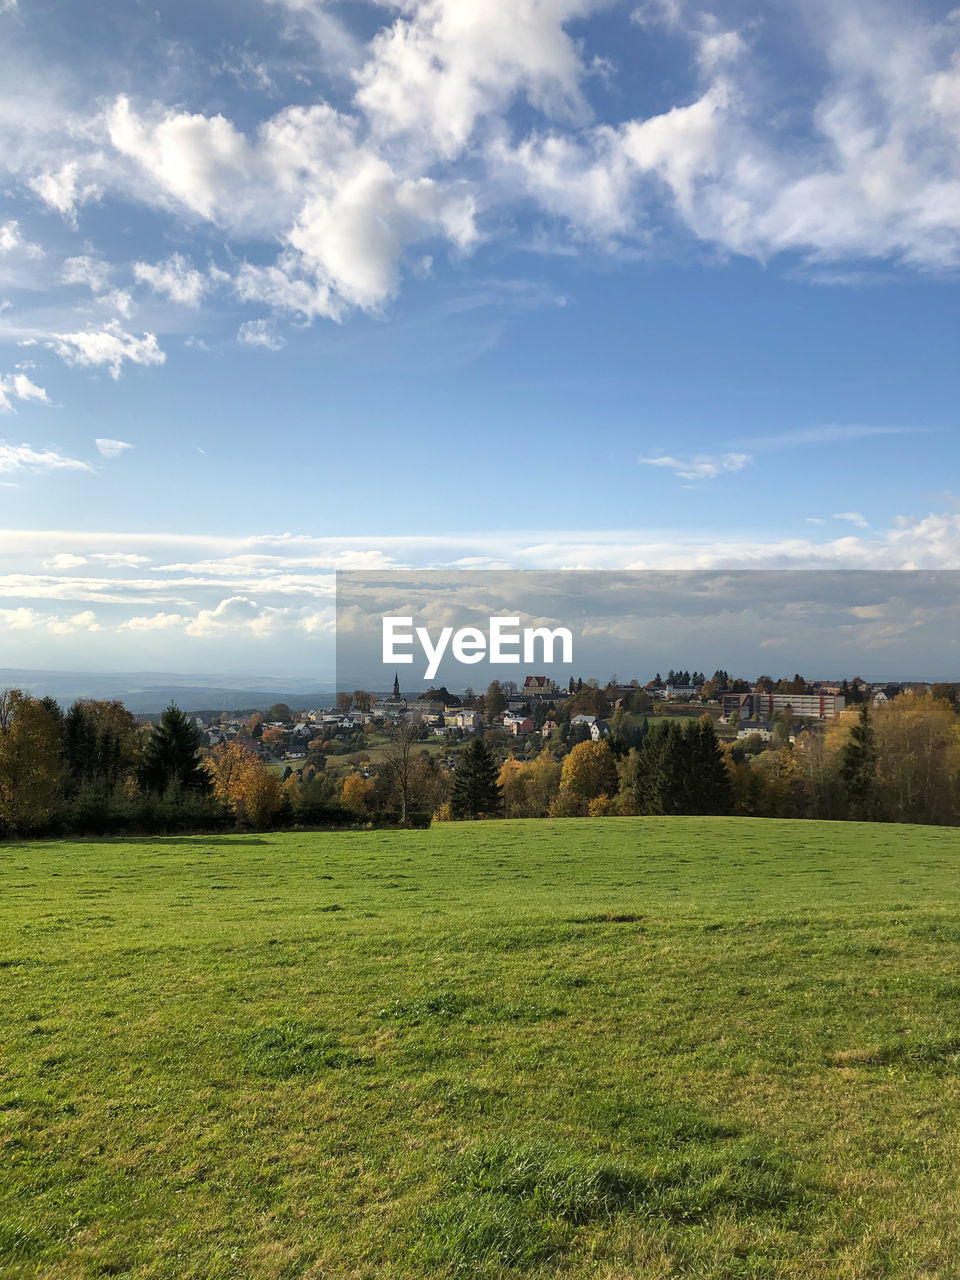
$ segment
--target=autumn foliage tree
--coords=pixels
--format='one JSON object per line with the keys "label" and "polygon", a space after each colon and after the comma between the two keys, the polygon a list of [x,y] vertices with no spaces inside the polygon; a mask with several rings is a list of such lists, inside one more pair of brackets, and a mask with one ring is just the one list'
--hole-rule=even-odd
{"label": "autumn foliage tree", "polygon": [[50,818],[56,804],[61,771],[59,726],[52,712],[38,700],[16,690],[0,691],[0,832],[27,833],[41,826]]}
{"label": "autumn foliage tree", "polygon": [[239,827],[248,827],[259,830],[267,827],[284,806],[284,795],[278,777],[252,753],[240,743],[233,742],[219,745],[203,763],[209,775],[215,797],[232,812]]}
{"label": "autumn foliage tree", "polygon": [[341,799],[345,807],[359,814],[368,813],[375,807],[376,799],[376,787],[372,778],[364,777],[357,772],[346,776],[343,785]]}
{"label": "autumn foliage tree", "polygon": [[618,777],[615,758],[607,742],[602,740],[578,743],[563,760],[559,792],[554,808],[558,816],[571,816],[587,813],[591,802],[596,801],[601,797],[612,798],[617,789]]}

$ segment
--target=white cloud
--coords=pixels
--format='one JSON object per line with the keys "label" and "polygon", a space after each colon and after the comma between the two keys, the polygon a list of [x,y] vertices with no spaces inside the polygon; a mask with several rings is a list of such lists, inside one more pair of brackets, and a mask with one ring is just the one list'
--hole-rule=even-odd
{"label": "white cloud", "polygon": [[267,320],[260,319],[247,321],[241,324],[237,335],[238,341],[246,345],[263,347],[272,351],[277,351],[285,347],[285,339],[275,333]]}
{"label": "white cloud", "polygon": [[53,634],[71,634],[78,631],[98,632],[102,629],[97,621],[96,616],[92,611],[87,610],[69,617],[49,620],[46,625],[46,629]]}
{"label": "white cloud", "polygon": [[482,116],[502,112],[519,92],[537,109],[575,119],[587,113],[579,85],[586,72],[581,53],[563,25],[600,7],[596,0],[539,0],[518,6],[513,0],[428,0],[419,4],[404,5],[396,23],[373,39],[368,61],[357,75],[357,102],[380,136],[411,135],[428,154],[452,158],[464,149]]}
{"label": "white cloud", "polygon": [[43,567],[59,570],[68,570],[77,567],[83,566],[87,564],[87,558],[82,555],[78,555],[67,552],[56,554],[48,560],[43,562]]}
{"label": "white cloud", "polygon": [[53,333],[47,345],[69,364],[76,366],[107,366],[114,380],[119,378],[123,361],[148,366],[165,364],[166,357],[153,333],[145,333],[139,338],[125,332],[115,319],[99,329],[92,329],[71,333]]}
{"label": "white cloud", "polygon": [[833,514],[833,519],[848,521],[861,528],[870,528],[869,524],[862,514],[858,512],[843,512]]}
{"label": "white cloud", "polygon": [[149,557],[136,554],[119,552],[101,553],[90,553],[89,559],[103,563],[107,567],[137,567],[151,562]]}
{"label": "white cloud", "polygon": [[256,632],[261,623],[261,610],[255,602],[245,597],[231,597],[221,601],[215,608],[201,610],[196,617],[186,628],[188,634],[195,636],[207,636],[228,629],[244,628]]}
{"label": "white cloud", "polygon": [[158,119],[152,120],[139,116],[126,96],[120,96],[106,114],[106,125],[110,140],[118,152],[137,164],[153,189],[171,196],[193,212],[207,219],[229,211],[227,205],[231,194],[251,185],[256,169],[255,158],[245,137],[224,116],[207,117],[200,114],[168,112]]}
{"label": "white cloud", "polygon": [[190,618],[184,615],[159,612],[152,615],[135,616],[130,618],[121,624],[121,629],[141,632],[150,631],[182,629],[189,624]]}
{"label": "white cloud", "polygon": [[94,294],[101,294],[107,289],[112,271],[110,264],[87,254],[68,258],[64,261],[61,276],[63,283],[86,285]]}
{"label": "white cloud", "polygon": [[680,478],[691,480],[714,479],[722,474],[740,471],[753,460],[752,455],[743,453],[726,453],[718,455],[696,455],[688,459],[682,459],[667,455],[651,457],[642,457],[637,460],[643,464],[672,470]]}
{"label": "white cloud", "polygon": [[112,458],[117,457],[126,451],[134,447],[131,443],[109,438],[96,438],[95,444],[98,451],[104,458]]}
{"label": "white cloud", "polygon": [[276,264],[268,266],[256,266],[246,263],[241,265],[233,281],[235,292],[243,301],[267,304],[277,312],[289,312],[306,320],[322,317],[336,320],[342,316],[344,308],[334,295],[330,287],[304,275],[306,265],[297,253],[287,252],[280,255]]}
{"label": "white cloud", "polygon": [[[235,120],[121,98],[91,114],[45,111],[36,127],[24,116],[9,170],[50,206],[71,217],[100,188],[241,237],[247,261],[232,275],[238,297],[304,318],[339,318],[354,307],[377,311],[396,294],[402,277],[439,241],[455,255],[472,252],[483,234],[509,236],[518,203],[551,222],[537,234],[567,249],[590,239],[613,251],[655,253],[678,237],[766,261],[778,254],[800,255],[809,265],[879,258],[928,271],[960,266],[960,23],[928,19],[906,4],[810,5],[807,98],[791,90],[749,24],[738,30],[682,0],[647,3],[637,15],[649,40],[682,37],[696,88],[647,118],[595,120],[587,101],[597,57],[579,22],[609,0],[398,0],[382,30],[363,46],[320,0],[273,0],[291,22],[311,30],[322,48],[321,65],[353,70],[339,111],[324,103],[287,107],[243,130]],[[162,263],[132,263],[138,280],[183,305],[199,306],[223,274],[201,272],[176,253]],[[0,227],[0,248],[24,247],[15,222]],[[266,263],[249,242],[280,244],[278,260]],[[269,89],[269,72],[252,62],[246,69]],[[117,290],[105,304],[130,309]]]}
{"label": "white cloud", "polygon": [[367,155],[336,186],[335,191],[316,195],[304,205],[297,222],[287,236],[292,247],[301,253],[320,281],[329,285],[350,305],[373,310],[391,297],[397,288],[399,263],[406,248],[430,236],[442,236],[463,253],[469,251],[477,241],[474,195],[460,184],[442,184],[430,178],[401,179],[384,160]]}
{"label": "white cloud", "polygon": [[31,401],[49,404],[49,399],[45,390],[35,384],[23,373],[19,372],[8,375],[0,375],[0,412],[9,412],[12,408],[12,400]]}
{"label": "white cloud", "polygon": [[102,295],[97,297],[96,301],[105,308],[126,318],[130,316],[133,309],[133,301],[130,293],[126,290],[114,289]]}
{"label": "white cloud", "polygon": [[30,258],[38,258],[43,256],[43,250],[39,245],[26,241],[23,237],[17,220],[9,220],[0,224],[0,254],[19,252]]}
{"label": "white cloud", "polygon": [[42,621],[41,615],[32,609],[25,607],[21,607],[14,609],[0,608],[0,625],[9,630],[31,630],[41,625]]}
{"label": "white cloud", "polygon": [[199,305],[210,284],[208,277],[196,270],[182,254],[173,254],[163,262],[152,264],[141,261],[135,262],[133,268],[136,279],[147,284],[155,291],[165,295],[174,302],[193,307]]}
{"label": "white cloud", "polygon": [[93,469],[88,463],[68,457],[51,448],[38,450],[26,444],[12,445],[0,439],[0,473],[38,472],[62,470],[92,471]]}
{"label": "white cloud", "polygon": [[79,178],[79,162],[70,161],[63,164],[59,169],[42,171],[29,181],[29,186],[45,204],[61,213],[70,223],[75,224],[77,206],[100,196],[100,188],[94,183],[82,184]]}

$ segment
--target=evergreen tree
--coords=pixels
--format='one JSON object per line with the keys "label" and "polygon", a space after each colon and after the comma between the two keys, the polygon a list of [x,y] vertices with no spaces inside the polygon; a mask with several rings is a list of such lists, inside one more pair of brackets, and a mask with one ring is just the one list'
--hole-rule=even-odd
{"label": "evergreen tree", "polygon": [[66,775],[67,789],[72,791],[94,775],[97,750],[97,737],[93,721],[81,703],[75,702],[70,708],[63,720],[63,759]]}
{"label": "evergreen tree", "polygon": [[210,776],[196,756],[201,745],[201,736],[196,726],[173,702],[163,713],[158,724],[153,729],[145,745],[140,768],[140,779],[144,789],[163,794],[172,784],[187,791],[204,792],[210,790]]}
{"label": "evergreen tree", "polygon": [[697,722],[690,722],[688,733],[690,738],[693,757],[693,787],[695,807],[692,812],[710,815],[723,815],[731,812],[733,799],[730,778],[712,720],[704,716]]}
{"label": "evergreen tree", "polygon": [[875,740],[875,734],[870,719],[868,703],[862,702],[859,707],[859,719],[851,730],[849,739],[843,749],[840,768],[840,779],[852,818],[866,820],[875,816],[877,807],[876,774],[878,755]]}
{"label": "evergreen tree", "polygon": [[496,762],[482,738],[473,739],[460,755],[455,772],[451,795],[451,810],[454,818],[469,819],[498,816],[502,810],[502,793],[497,781],[498,773]]}

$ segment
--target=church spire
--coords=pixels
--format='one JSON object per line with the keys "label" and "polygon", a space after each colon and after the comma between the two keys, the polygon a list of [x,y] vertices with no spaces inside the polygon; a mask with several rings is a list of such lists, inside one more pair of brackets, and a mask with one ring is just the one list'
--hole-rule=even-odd
{"label": "church spire", "polygon": [[398,675],[395,671],[395,676],[393,688],[393,698],[398,701],[401,697],[400,687],[399,684]]}

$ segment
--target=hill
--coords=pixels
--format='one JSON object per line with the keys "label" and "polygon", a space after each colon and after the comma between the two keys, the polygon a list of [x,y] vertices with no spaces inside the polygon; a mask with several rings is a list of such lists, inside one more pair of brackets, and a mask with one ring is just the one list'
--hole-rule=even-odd
{"label": "hill", "polygon": [[960,931],[956,893],[960,830],[749,819],[610,819],[435,825],[430,831],[308,834],[0,845],[0,1030],[0,1272],[5,1278],[122,1275],[142,1280],[309,1277],[823,1277],[955,1277],[960,1248],[960,1097],[957,1092]]}

